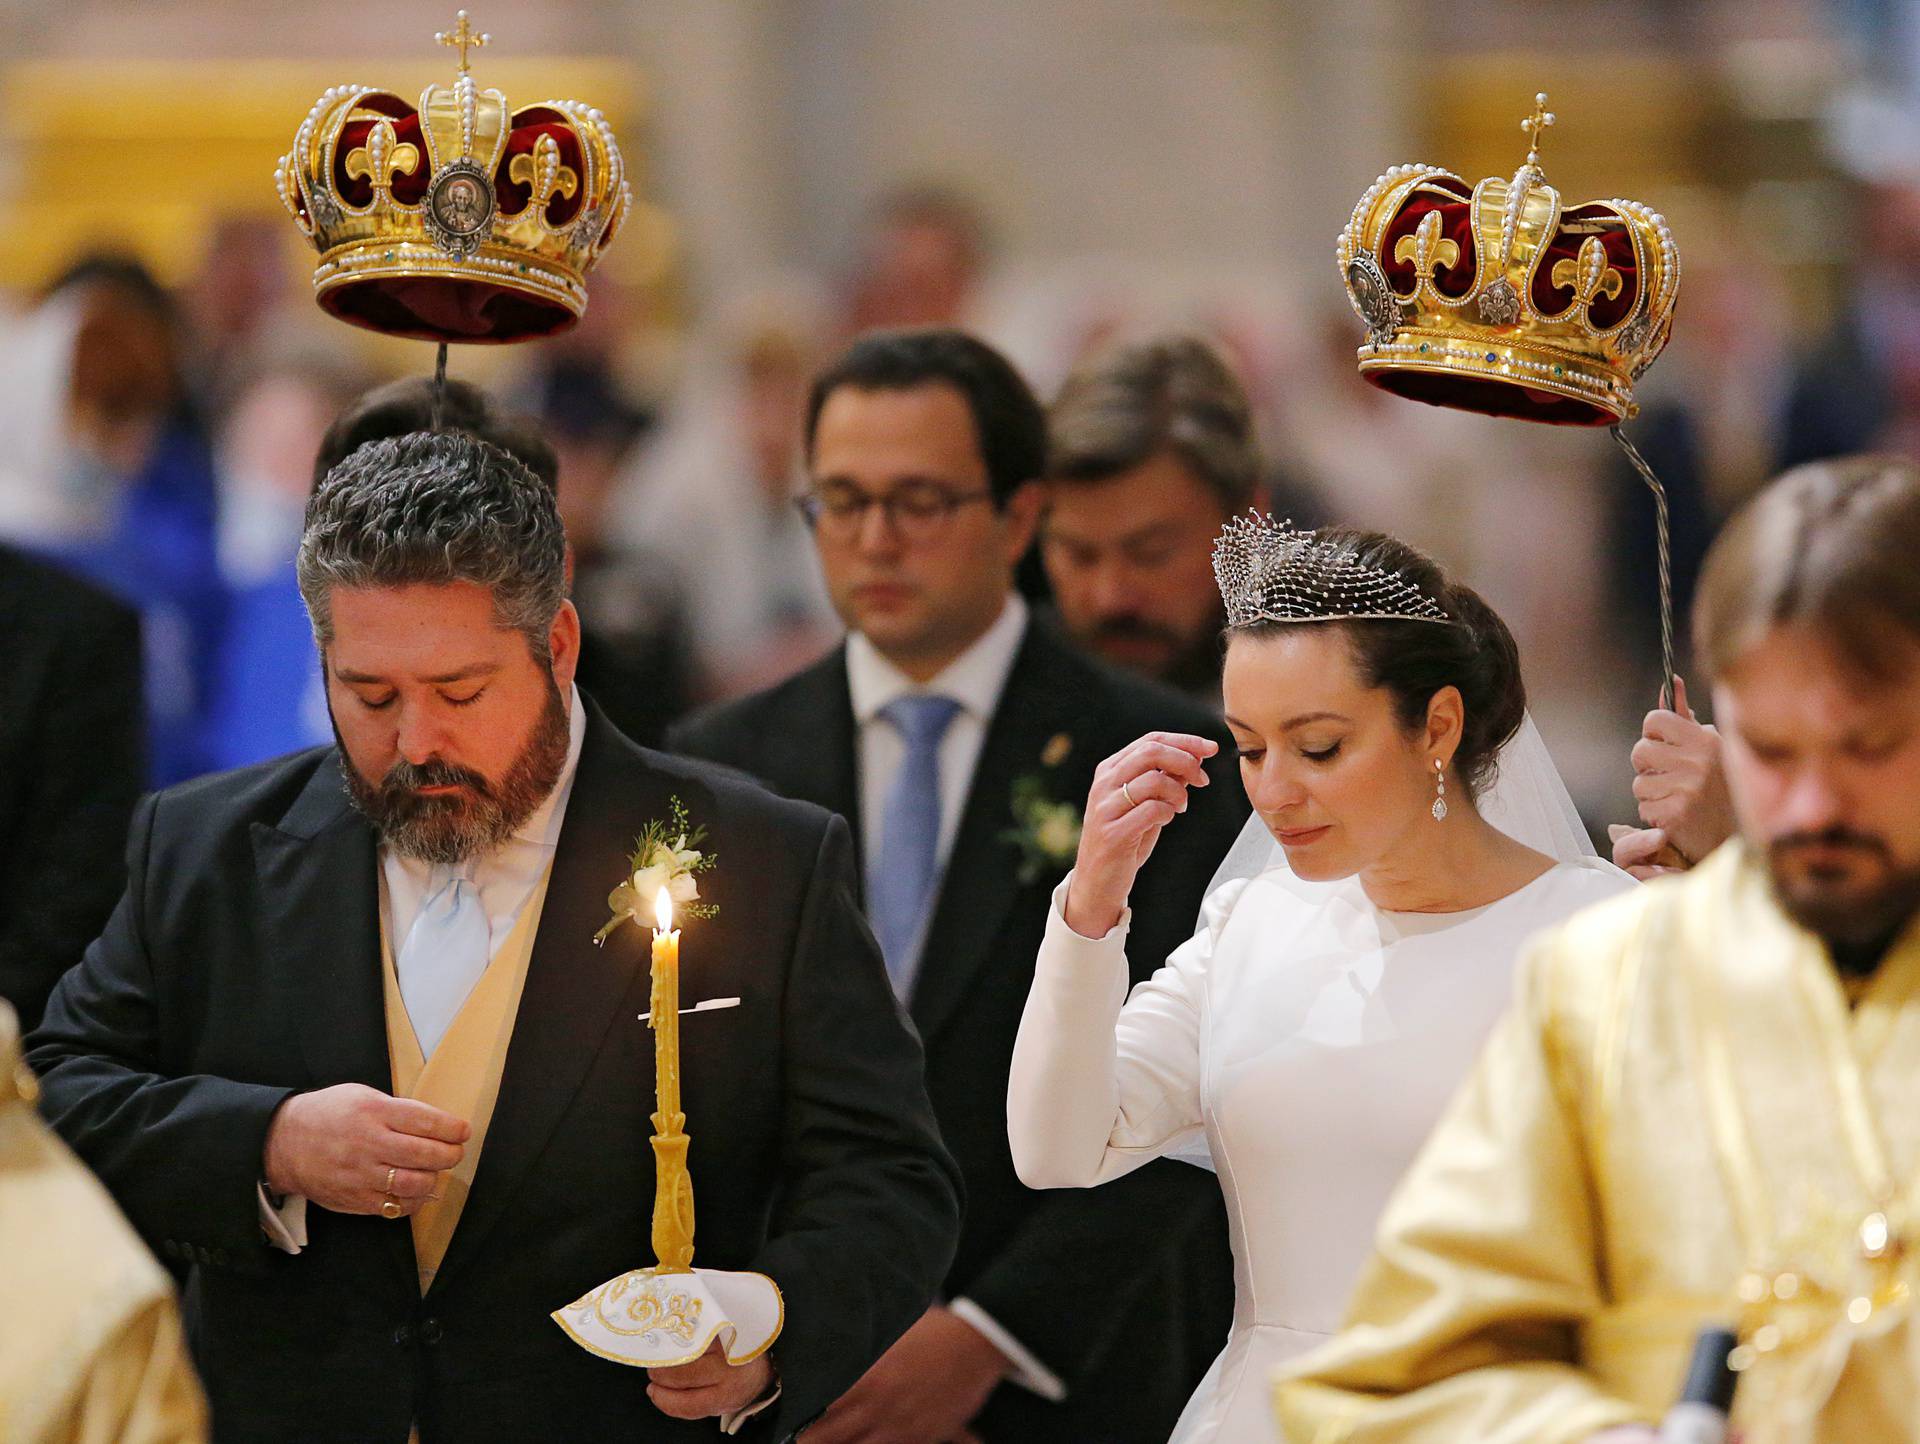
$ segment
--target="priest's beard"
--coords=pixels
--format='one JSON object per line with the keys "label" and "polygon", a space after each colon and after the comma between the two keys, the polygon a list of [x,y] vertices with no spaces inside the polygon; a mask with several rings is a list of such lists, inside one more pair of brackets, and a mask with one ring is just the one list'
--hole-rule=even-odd
{"label": "priest's beard", "polygon": [[[570,745],[569,721],[557,687],[549,681],[547,702],[528,742],[497,784],[490,783],[476,771],[434,759],[417,766],[403,760],[396,762],[377,786],[368,782],[348,759],[343,769],[352,803],[374,826],[383,843],[405,856],[436,864],[455,864],[495,849],[524,824],[552,792],[565,765]],[[421,796],[417,788],[457,784],[467,790],[464,794]]]}
{"label": "priest's beard", "polygon": [[[1920,909],[1920,871],[1899,868],[1882,838],[1844,828],[1833,828],[1818,833],[1789,835],[1770,844],[1767,856],[1772,890],[1783,909],[1797,923],[1823,940],[1841,971],[1862,976],[1875,970],[1886,950]],[[1859,860],[1852,867],[1816,865],[1796,855],[1801,848],[1855,854]],[[1874,867],[1879,881],[1868,887],[1858,881],[1857,869]]]}

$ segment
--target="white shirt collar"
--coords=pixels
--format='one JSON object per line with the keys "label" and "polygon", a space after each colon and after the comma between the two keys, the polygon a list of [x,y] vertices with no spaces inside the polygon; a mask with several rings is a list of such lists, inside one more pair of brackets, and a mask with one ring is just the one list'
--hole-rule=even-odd
{"label": "white shirt collar", "polygon": [[856,722],[863,727],[900,696],[917,693],[942,694],[958,702],[966,712],[983,721],[992,716],[1026,632],[1029,613],[1025,600],[1010,591],[998,617],[979,639],[935,677],[922,685],[888,661],[865,635],[854,631],[847,638],[846,659],[850,695]]}

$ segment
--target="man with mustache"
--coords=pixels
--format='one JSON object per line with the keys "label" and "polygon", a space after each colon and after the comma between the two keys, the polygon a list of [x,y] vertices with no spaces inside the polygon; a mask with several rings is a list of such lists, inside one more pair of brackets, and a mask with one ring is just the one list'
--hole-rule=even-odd
{"label": "man with mustache", "polygon": [[1074,642],[1110,664],[1165,683],[1219,709],[1220,635],[1224,620],[1211,562],[1212,544],[1223,522],[1260,498],[1262,464],[1247,396],[1218,350],[1198,337],[1171,334],[1098,352],[1070,376],[1049,411],[1049,451],[1039,549],[1061,621]]}
{"label": "man with mustache", "polygon": [[[1213,1178],[1177,1160],[1149,1164],[1110,1190],[1032,1192],[1014,1174],[1004,1108],[1011,1053],[1055,885],[1070,866],[1090,777],[1099,761],[1146,730],[1195,731],[1225,739],[1223,724],[1189,700],[1093,663],[1022,603],[1012,578],[1035,528],[1046,441],[1044,414],[1022,378],[1000,353],[959,330],[870,332],[814,379],[804,428],[809,491],[802,499],[830,596],[849,629],[845,645],[776,687],[699,715],[670,734],[670,746],[751,772],[781,793],[821,804],[849,819],[865,863],[865,899],[896,990],[925,1042],[933,1110],[966,1180],[967,1220],[940,1299],[807,1436],[808,1444],[1020,1444],[1043,1439],[1161,1444],[1229,1327],[1232,1297],[1225,1214]],[[1142,871],[1128,953],[1135,980],[1148,976],[1189,932],[1209,879],[1245,818],[1244,794],[1217,763],[1220,786],[1196,790],[1186,819],[1191,847],[1152,859]]]}
{"label": "man with mustache", "polygon": [[[220,1440],[487,1443],[584,1434],[643,1439],[788,1438],[838,1397],[927,1306],[952,1256],[958,1188],[926,1099],[921,1056],[858,909],[850,839],[841,821],[713,768],[635,747],[574,686],[581,624],[564,592],[565,540],[552,488],[503,449],[460,431],[393,436],[357,447],[330,471],[309,501],[298,565],[337,743],[150,797],[133,821],[127,890],[106,931],[57,989],[31,1048],[48,1119],[102,1179],[150,1246],[185,1271],[188,1327]],[[681,1064],[703,1265],[764,1273],[782,1290],[786,1325],[769,1353],[732,1362],[710,1326],[684,1325],[691,1362],[648,1372],[591,1355],[548,1316],[604,1281],[648,1262],[655,1104],[647,937],[629,926],[595,945],[637,834],[683,808],[718,862],[697,883],[714,916],[683,919],[682,999],[739,1001],[684,1029]]]}
{"label": "man with mustache", "polygon": [[1276,1391],[1284,1436],[1290,1439],[1565,1444],[1645,1442],[1681,1384],[1694,1331],[1710,1323],[1739,1328],[1734,1427],[1746,1444],[1886,1444],[1920,1437],[1920,1108],[1920,638],[1920,471],[1904,459],[1857,457],[1795,469],[1751,501],[1711,548],[1695,603],[1695,650],[1710,672],[1738,835],[1689,872],[1588,911],[1538,941],[1523,966],[1517,1002],[1388,1209],[1343,1335],[1290,1370]]}

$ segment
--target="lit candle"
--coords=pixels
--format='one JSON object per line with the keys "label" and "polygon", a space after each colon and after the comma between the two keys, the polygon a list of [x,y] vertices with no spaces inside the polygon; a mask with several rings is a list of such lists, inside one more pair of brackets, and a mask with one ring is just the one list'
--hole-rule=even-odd
{"label": "lit candle", "polygon": [[685,1122],[680,1107],[678,1031],[678,978],[680,933],[672,928],[672,903],[669,891],[663,887],[656,896],[656,925],[652,945],[652,988],[650,1025],[656,1033],[656,1130],[668,1134],[680,1132]]}
{"label": "lit candle", "polygon": [[688,1272],[692,1267],[694,1223],[693,1198],[687,1156],[690,1141],[684,1131],[685,1116],[681,1109],[678,1007],[679,933],[672,929],[672,903],[668,889],[662,888],[656,898],[656,928],[652,944],[651,991],[649,1026],[655,1034],[656,1110],[652,1115],[655,1131],[651,1140],[656,1162],[656,1193],[652,1223],[652,1239],[659,1272]]}

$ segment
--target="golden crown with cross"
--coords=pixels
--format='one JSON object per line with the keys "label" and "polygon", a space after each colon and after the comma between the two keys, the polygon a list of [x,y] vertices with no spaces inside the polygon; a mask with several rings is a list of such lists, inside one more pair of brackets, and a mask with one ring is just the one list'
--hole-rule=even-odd
{"label": "golden crown with cross", "polygon": [[472,30],[464,9],[454,30],[434,37],[459,51],[459,71],[451,84],[427,86],[417,106],[393,92],[360,85],[333,86],[314,104],[274,174],[281,201],[320,254],[313,285],[321,307],[344,321],[386,333],[438,341],[505,342],[553,334],[576,322],[586,305],[585,277],[612,241],[632,200],[622,157],[602,112],[576,101],[547,101],[511,112],[500,90],[479,88],[470,71],[470,52],[491,39]]}
{"label": "golden crown with cross", "polygon": [[1552,121],[1543,92],[1522,128],[1530,140],[1527,158],[1511,178],[1490,177],[1471,187],[1441,166],[1396,165],[1364,193],[1337,241],[1337,261],[1351,301],[1369,332],[1357,355],[1362,376],[1379,387],[1411,399],[1498,416],[1569,425],[1613,425],[1636,413],[1631,389],[1668,340],[1681,275],[1678,254],[1665,219],[1640,202],[1616,199],[1567,206],[1540,170],[1540,143]]}

